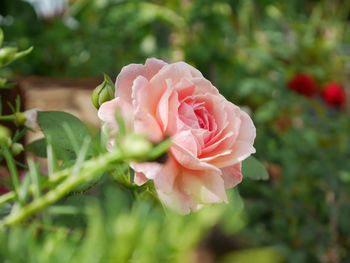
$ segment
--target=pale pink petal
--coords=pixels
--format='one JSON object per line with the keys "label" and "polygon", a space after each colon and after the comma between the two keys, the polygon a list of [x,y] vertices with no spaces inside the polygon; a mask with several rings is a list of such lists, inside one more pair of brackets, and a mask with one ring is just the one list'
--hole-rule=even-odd
{"label": "pale pink petal", "polygon": [[232,188],[234,187],[242,181],[241,164],[242,163],[238,163],[234,165],[228,167],[222,168],[222,173],[223,171],[222,177],[224,181],[226,189],[227,188]]}
{"label": "pale pink petal", "polygon": [[137,133],[145,134],[147,138],[154,142],[158,142],[164,137],[160,127],[157,121],[152,113],[156,107],[153,103],[151,99],[149,84],[148,80],[142,76],[138,76],[135,80],[133,84],[132,91],[133,107],[134,115],[134,128]]}
{"label": "pale pink petal", "polygon": [[116,125],[116,114],[120,114],[124,121],[126,126],[129,130],[132,130],[134,118],[133,113],[132,106],[128,103],[124,101],[119,98],[114,99],[106,102],[102,104],[98,111],[98,117],[103,121],[107,123],[112,125]]}
{"label": "pale pink petal", "polygon": [[222,154],[218,154],[218,155],[205,158],[202,159],[203,162],[207,162],[218,168],[222,168],[236,164],[240,162],[241,162],[247,158],[252,154],[255,153],[255,149],[251,144],[244,142],[240,141],[235,143],[232,149],[227,151]]}
{"label": "pale pink petal", "polygon": [[177,92],[173,92],[170,96],[169,98],[168,107],[168,118],[166,130],[164,130],[164,134],[171,136],[177,132],[180,124],[179,115],[178,111],[179,105],[178,95]]}
{"label": "pale pink petal", "polygon": [[241,118],[242,124],[241,122],[239,134],[237,138],[237,141],[244,141],[252,145],[253,145],[256,135],[256,129],[252,120],[248,114],[246,113],[247,112],[241,111]]}
{"label": "pale pink petal", "polygon": [[198,119],[194,111],[193,106],[186,103],[182,103],[179,107],[178,111],[180,120],[185,124],[186,124],[189,129],[199,129],[200,127],[198,121]]}
{"label": "pale pink petal", "polygon": [[127,66],[123,67],[117,78],[116,83],[116,97],[120,97],[127,102],[132,103],[131,95],[133,82],[138,76],[142,76],[149,80],[156,74],[157,74],[159,70],[168,63],[158,59],[152,58],[146,60],[145,65],[139,64],[131,64]]}
{"label": "pale pink petal", "polygon": [[179,175],[180,171],[180,168],[178,164],[175,160],[170,154],[167,161],[163,166],[160,172],[156,174],[155,178],[154,179],[155,186],[157,189],[161,189],[165,193],[170,193],[175,190],[174,189],[174,184],[176,179]]}
{"label": "pale pink petal", "polygon": [[138,107],[135,112],[134,121],[134,129],[136,133],[144,134],[149,140],[153,142],[157,142],[161,141],[164,137],[164,136],[158,123],[154,117],[149,113],[144,111],[140,108]]}
{"label": "pale pink petal", "polygon": [[183,62],[178,62],[176,63],[168,64],[161,68],[158,73],[154,75],[150,81],[150,86],[153,88],[152,93],[152,97],[155,101],[159,101],[161,96],[165,91],[167,86],[167,82],[169,79],[174,86],[184,78],[190,79],[196,77],[202,77],[202,74],[198,70],[191,66]]}
{"label": "pale pink petal", "polygon": [[205,162],[203,162],[196,157],[189,151],[181,146],[180,146],[175,143],[173,143],[170,149],[170,150],[177,162],[181,164],[184,167],[191,170],[198,171],[196,170],[204,171],[208,171],[214,175],[221,174],[221,173],[220,169],[209,163]]}
{"label": "pale pink petal", "polygon": [[132,90],[132,104],[135,108],[138,107],[142,108],[145,112],[146,111],[150,113],[154,113],[157,105],[152,102],[154,101],[150,98],[152,97],[150,93],[151,91],[149,84],[149,82],[146,78],[142,76],[138,76],[134,81],[133,83]]}
{"label": "pale pink petal", "polygon": [[182,62],[175,62],[177,63],[168,64],[165,66],[151,79],[151,83],[156,83],[159,81],[163,82],[167,79],[171,79],[172,83],[177,83],[181,81],[182,79],[186,79],[190,80],[194,78],[203,78],[202,73],[192,66],[186,63]]}
{"label": "pale pink petal", "polygon": [[183,175],[183,187],[186,193],[195,198],[196,202],[204,204],[209,203],[227,202],[227,197],[224,185],[224,181],[220,175],[214,175],[210,173],[202,172],[185,171]]}
{"label": "pale pink petal", "polygon": [[190,79],[190,80],[193,84],[195,87],[194,95],[195,94],[199,94],[201,95],[207,93],[214,95],[219,95],[219,92],[216,87],[212,85],[212,83],[208,80],[202,77],[195,77]]}
{"label": "pale pink petal", "polygon": [[181,101],[190,96],[193,95],[194,91],[196,87],[194,85],[190,80],[183,78],[175,85],[174,89],[177,91],[178,95],[179,93],[178,97],[179,101]]}
{"label": "pale pink petal", "polygon": [[134,177],[134,183],[139,186],[140,186],[147,182],[148,180],[148,179],[143,173],[139,172],[135,172]]}
{"label": "pale pink petal", "polygon": [[157,193],[159,198],[164,205],[176,212],[184,215],[188,214],[192,211],[194,211],[198,209],[198,203],[195,203],[193,199],[188,195],[184,193],[178,189],[174,189],[174,191],[170,193],[164,193],[161,189],[157,189]]}
{"label": "pale pink petal", "polygon": [[166,81],[167,85],[166,89],[160,99],[158,105],[156,112],[157,119],[158,119],[161,124],[161,127],[163,131],[167,130],[168,121],[169,113],[169,101],[170,97],[174,91],[172,87],[171,86],[171,82],[172,81],[168,80]]}
{"label": "pale pink petal", "polygon": [[234,132],[228,132],[215,142],[211,144],[210,144],[203,149],[202,148],[202,153],[200,156],[201,159],[219,155],[221,153],[227,151],[228,148],[229,150],[234,142],[233,139]]}
{"label": "pale pink petal", "polygon": [[197,156],[199,146],[194,136],[193,135],[191,130],[187,130],[180,132],[172,136],[172,140],[173,144],[175,144],[185,149],[189,152],[194,156]]}
{"label": "pale pink petal", "polygon": [[156,162],[146,162],[140,163],[132,162],[130,165],[130,166],[134,171],[138,173],[142,173],[146,178],[150,179],[154,179],[158,173],[162,170],[162,165]]}

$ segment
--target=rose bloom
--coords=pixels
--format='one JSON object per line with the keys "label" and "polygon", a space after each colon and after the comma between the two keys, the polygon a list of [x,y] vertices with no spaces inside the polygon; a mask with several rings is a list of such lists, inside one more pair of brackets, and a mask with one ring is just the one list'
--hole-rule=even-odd
{"label": "rose bloom", "polygon": [[315,81],[312,76],[302,73],[300,73],[296,75],[288,82],[288,88],[300,94],[309,97],[313,97],[311,96],[315,95],[317,89]]}
{"label": "rose bloom", "polygon": [[[159,142],[167,136],[172,138],[172,145],[168,152],[168,160],[163,164],[154,162],[136,163],[131,163],[131,167],[135,172],[134,182],[140,186],[148,180],[153,180],[160,199],[165,205],[181,213],[185,214],[198,209],[204,204],[223,202],[227,202],[227,197],[225,189],[234,187],[242,181],[241,167],[242,161],[255,152],[253,145],[256,134],[256,129],[249,115],[232,103],[226,100],[211,83],[195,68],[183,62],[169,64],[157,59],[148,59],[144,65],[136,64],[131,64],[123,68],[117,78],[115,99],[102,104],[98,113],[99,118],[104,121],[111,132],[112,137],[118,130],[114,113],[118,111],[124,118],[127,128],[137,133],[145,134],[152,142]],[[110,146],[114,143],[112,138]]]}
{"label": "rose bloom", "polygon": [[330,106],[338,108],[344,105],[346,101],[346,96],[344,88],[339,84],[335,82],[334,82],[327,84],[324,88],[321,94],[322,97],[326,104]]}

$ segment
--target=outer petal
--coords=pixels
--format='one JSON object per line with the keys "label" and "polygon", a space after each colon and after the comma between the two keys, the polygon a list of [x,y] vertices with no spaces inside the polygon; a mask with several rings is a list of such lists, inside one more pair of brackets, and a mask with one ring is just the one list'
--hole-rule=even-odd
{"label": "outer petal", "polygon": [[154,181],[155,185],[157,189],[161,189],[163,193],[169,194],[174,191],[175,186],[175,182],[179,175],[181,171],[181,169],[177,162],[175,160],[171,155],[169,155],[168,160],[159,173],[155,176]]}
{"label": "outer petal", "polygon": [[223,172],[222,177],[224,181],[226,189],[227,188],[232,188],[234,187],[242,181],[241,164],[242,163],[237,163],[237,164],[227,167],[223,168],[222,171]]}
{"label": "outer petal", "polygon": [[116,114],[121,114],[125,122],[126,126],[129,130],[133,130],[134,115],[133,112],[132,106],[128,103],[119,98],[114,99],[106,102],[102,104],[98,111],[98,117],[109,125],[113,127],[114,125],[116,128]]}
{"label": "outer petal", "polygon": [[150,81],[150,85],[152,88],[152,97],[155,101],[159,101],[161,96],[163,95],[167,87],[167,83],[172,83],[172,85],[176,85],[179,82],[184,78],[190,79],[197,77],[203,77],[201,73],[196,69],[190,65],[186,63],[182,62],[175,63],[169,64],[161,68],[158,73],[154,75]]}
{"label": "outer petal", "polygon": [[142,173],[146,178],[150,179],[154,179],[158,173],[162,170],[162,165],[158,163],[154,162],[150,162],[138,163],[132,162],[130,165],[130,166],[134,171],[138,173]]}
{"label": "outer petal", "polygon": [[136,77],[140,76],[144,76],[145,78],[149,80],[163,67],[168,64],[163,61],[153,58],[146,60],[145,65],[139,64],[131,64],[122,68],[122,69],[116,80],[116,97],[119,97],[128,102],[131,103],[132,100],[131,97],[133,81],[134,81]]}
{"label": "outer petal", "polygon": [[143,173],[139,172],[135,172],[134,179],[134,183],[139,186],[140,186],[147,182],[148,180],[148,179]]}
{"label": "outer petal", "polygon": [[237,138],[237,141],[243,141],[251,144],[252,145],[253,145],[256,135],[256,129],[252,120],[249,115],[245,112],[241,110],[241,124],[239,134]]}
{"label": "outer petal", "polygon": [[184,171],[183,175],[183,183],[182,188],[197,202],[201,204],[224,202],[227,202],[227,196],[225,190],[224,180],[219,175],[213,176],[212,174],[203,172]]}
{"label": "outer petal", "polygon": [[170,193],[164,193],[161,189],[157,189],[157,191],[159,198],[164,205],[170,208],[176,212],[180,214],[188,214],[192,211],[193,211],[197,210],[199,205],[192,200],[189,196],[178,189],[174,189],[174,191]]}
{"label": "outer petal", "polygon": [[132,99],[133,107],[135,112],[135,116],[134,127],[136,132],[144,134],[152,141],[157,142],[163,138],[163,134],[159,125],[153,113],[151,112],[155,111],[156,105],[151,101],[152,93],[151,95],[152,90],[150,89],[148,80],[144,76],[139,76],[133,81],[132,94]]}
{"label": "outer petal", "polygon": [[184,62],[177,62],[175,63],[169,64],[163,67],[151,80],[151,82],[156,83],[160,81],[163,82],[167,79],[171,79],[172,83],[177,83],[181,81],[184,78],[190,79],[195,78],[203,78],[203,76],[200,71],[197,70],[197,69],[190,65]]}
{"label": "outer petal", "polygon": [[215,86],[213,86],[211,82],[203,77],[195,77],[191,79],[191,81],[194,85],[196,87],[195,90],[194,94],[202,94],[209,93],[213,95],[219,95],[219,92]]}

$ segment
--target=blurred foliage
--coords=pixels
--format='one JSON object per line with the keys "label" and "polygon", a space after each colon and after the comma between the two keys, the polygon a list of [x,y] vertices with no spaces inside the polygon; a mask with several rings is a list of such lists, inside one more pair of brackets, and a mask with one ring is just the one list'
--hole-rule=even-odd
{"label": "blurred foliage", "polygon": [[[194,262],[197,256],[195,248],[198,243],[212,226],[220,220],[227,220],[229,214],[231,223],[238,229],[243,226],[238,215],[240,208],[235,204],[230,207],[223,205],[214,206],[191,215],[185,216],[169,213],[164,216],[164,211],[145,195],[134,197],[133,192],[110,181],[106,180],[97,189],[93,196],[85,197],[75,195],[67,198],[47,211],[50,216],[41,224],[37,222],[32,224],[12,227],[9,231],[1,231],[0,236],[0,259],[5,259],[9,262],[147,262]],[[231,201],[236,202],[241,200],[231,197]],[[137,202],[132,202],[133,198],[137,198]]]}
{"label": "blurred foliage", "polygon": [[[292,93],[285,84],[295,73],[304,72],[315,76],[320,91],[325,83],[335,80],[349,87],[350,50],[349,1],[307,0],[284,1],[270,0],[255,1],[251,0],[168,0],[164,1],[82,0],[72,0],[65,11],[51,16],[37,16],[34,10],[28,3],[17,0],[3,0],[0,4],[0,25],[9,39],[22,49],[35,45],[35,50],[20,63],[14,64],[12,68],[16,74],[31,74],[65,76],[92,76],[105,72],[115,77],[123,65],[133,62],[143,63],[146,57],[155,56],[171,61],[184,60],[194,65],[219,88],[226,97],[250,110],[257,126],[257,156],[269,164],[271,179],[263,183],[253,184],[246,179],[240,187],[246,205],[245,228],[234,236],[248,247],[279,245],[284,248],[288,262],[350,262],[350,225],[348,221],[350,214],[350,164],[349,117],[345,109],[330,109],[318,98],[308,99]],[[252,249],[232,258],[244,261],[245,255],[269,254],[270,250],[256,251]]]}

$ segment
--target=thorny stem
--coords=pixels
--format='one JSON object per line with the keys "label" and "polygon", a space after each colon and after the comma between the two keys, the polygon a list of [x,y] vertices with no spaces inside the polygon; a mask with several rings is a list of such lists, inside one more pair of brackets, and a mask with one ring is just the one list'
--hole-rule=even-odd
{"label": "thorny stem", "polygon": [[[111,152],[106,153],[96,158],[88,160],[82,164],[78,173],[73,176],[70,176],[72,172],[73,167],[54,173],[50,179],[50,182],[54,183],[63,180],[60,184],[37,199],[15,211],[1,221],[0,222],[0,227],[13,225],[18,223],[57,201],[73,190],[78,186],[82,184],[100,177],[105,171],[109,170],[117,163],[125,161],[135,160],[135,156],[131,156],[124,152],[118,149],[116,149]],[[144,160],[153,159],[160,157],[170,145],[170,140],[165,140],[145,154]],[[7,201],[15,195],[11,191],[6,199]]]}

